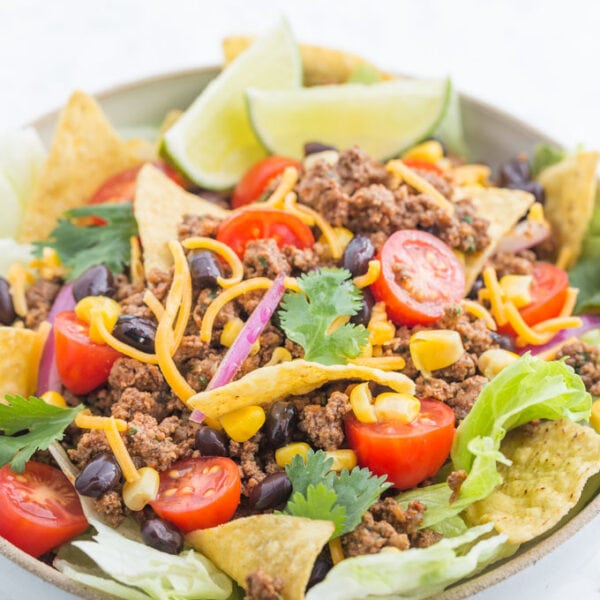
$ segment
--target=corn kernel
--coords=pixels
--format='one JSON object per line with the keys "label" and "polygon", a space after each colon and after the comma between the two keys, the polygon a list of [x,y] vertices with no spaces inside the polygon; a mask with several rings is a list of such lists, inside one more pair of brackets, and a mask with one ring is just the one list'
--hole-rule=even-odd
{"label": "corn kernel", "polygon": [[259,406],[247,406],[230,412],[222,416],[220,420],[224,430],[231,439],[237,442],[245,442],[258,432],[264,423],[266,418],[265,413],[263,408]]}
{"label": "corn kernel", "polygon": [[307,443],[301,442],[292,443],[277,449],[275,452],[275,459],[277,464],[282,468],[291,463],[294,456],[301,455],[305,463],[306,461],[306,456],[311,448]]}
{"label": "corn kernel", "polygon": [[413,159],[424,160],[433,163],[435,163],[444,157],[444,151],[442,146],[437,140],[429,140],[412,147],[402,155],[402,158],[407,159]]}
{"label": "corn kernel", "polygon": [[367,423],[374,423],[378,420],[372,403],[373,399],[368,383],[364,382],[353,387],[352,391],[350,393],[350,403],[355,416],[360,422]]}
{"label": "corn kernel", "polygon": [[121,312],[121,306],[114,300],[104,296],[87,296],[79,301],[75,307],[75,312],[78,318],[86,322],[90,325],[89,330],[89,336],[92,341],[99,344],[105,344],[104,340],[98,330],[95,320],[100,318],[108,332],[112,332]]}
{"label": "corn kernel", "polygon": [[591,410],[590,423],[591,425],[597,433],[600,433],[600,400],[596,400],[592,405]]}
{"label": "corn kernel", "polygon": [[339,449],[325,452],[327,458],[332,458],[333,462],[330,470],[338,472],[342,471],[343,469],[352,470],[357,464],[357,458],[355,452],[350,449]]}
{"label": "corn kernel", "polygon": [[[244,322],[239,318],[237,317],[228,321],[223,328],[220,338],[220,344],[226,347],[231,347],[240,333],[244,326]],[[258,339],[253,345],[250,354],[254,355],[258,353],[260,349],[260,343]]]}
{"label": "corn kernel", "polygon": [[536,221],[543,224],[546,222],[543,205],[539,202],[535,202],[530,208],[527,216],[527,220]]}
{"label": "corn kernel", "polygon": [[292,360],[291,352],[285,348],[281,346],[275,348],[269,361],[264,366],[270,366],[279,364],[283,362],[288,362]]}
{"label": "corn kernel", "polygon": [[532,303],[531,288],[533,277],[529,275],[505,275],[500,279],[499,284],[505,299],[511,301],[517,308],[521,308]]}
{"label": "corn kernel", "polygon": [[459,333],[453,330],[425,330],[413,334],[410,339],[409,346],[411,357],[416,368],[424,374],[428,374],[432,371],[444,368],[453,364],[461,358],[464,353],[464,348]]}
{"label": "corn kernel", "polygon": [[420,401],[415,397],[407,394],[392,392],[387,392],[378,395],[375,400],[374,407],[378,421],[394,421],[404,423],[410,423],[418,416],[420,409]]}
{"label": "corn kernel", "polygon": [[478,359],[477,364],[479,370],[484,376],[491,380],[501,372],[505,368],[519,358],[518,354],[502,349],[498,348],[496,349],[489,349],[482,353]]}
{"label": "corn kernel", "polygon": [[383,302],[377,302],[373,307],[370,319],[367,328],[370,332],[369,341],[372,345],[381,345],[390,341],[395,337],[395,327],[392,322],[388,320],[385,305]]}
{"label": "corn kernel", "polygon": [[157,497],[159,488],[159,473],[154,469],[150,467],[143,467],[137,471],[141,478],[133,482],[125,482],[123,486],[122,495],[124,503],[131,511],[141,511],[146,505]]}
{"label": "corn kernel", "polygon": [[41,399],[48,404],[53,406],[62,408],[66,408],[67,406],[66,402],[63,396],[59,393],[55,391],[50,390],[42,394]]}

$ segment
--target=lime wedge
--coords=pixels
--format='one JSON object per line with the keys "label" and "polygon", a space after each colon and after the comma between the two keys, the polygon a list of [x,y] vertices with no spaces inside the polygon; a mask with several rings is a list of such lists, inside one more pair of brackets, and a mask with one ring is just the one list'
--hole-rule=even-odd
{"label": "lime wedge", "polygon": [[215,78],[187,110],[165,134],[160,151],[195,183],[206,188],[223,189],[233,186],[250,166],[265,156],[266,152],[256,137],[249,121],[245,99],[245,89],[252,86],[262,90],[298,88],[302,83],[302,68],[298,47],[286,22],[282,20],[277,26],[255,42]]}
{"label": "lime wedge", "polygon": [[451,83],[447,80],[394,80],[367,85],[353,84],[322,86],[292,90],[273,91],[249,89],[247,95],[251,122],[258,137],[269,151],[299,159],[303,158],[303,144],[312,140],[334,145],[341,149],[357,144],[373,157],[381,160],[398,155],[402,150],[412,145],[433,132],[444,117],[451,97]]}

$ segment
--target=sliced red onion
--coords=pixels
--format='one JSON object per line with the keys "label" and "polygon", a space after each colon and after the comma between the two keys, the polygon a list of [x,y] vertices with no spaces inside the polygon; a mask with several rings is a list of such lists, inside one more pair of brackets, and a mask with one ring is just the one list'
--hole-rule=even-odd
{"label": "sliced red onion", "polygon": [[199,424],[203,423],[206,417],[206,415],[201,411],[197,409],[194,409],[190,415],[189,420]]}
{"label": "sliced red onion", "polygon": [[[55,391],[60,392],[62,389],[62,383],[58,374],[55,358],[55,346],[53,326],[48,335],[43,351],[38,372],[38,380],[36,394],[40,396],[47,391]],[[62,287],[55,300],[49,313],[47,320],[53,325],[57,314],[61,312],[73,310],[75,306],[75,301],[72,291],[72,284],[67,284]]]}
{"label": "sliced red onion", "polygon": [[600,314],[586,314],[578,316],[582,319],[582,326],[575,328],[564,329],[558,332],[548,343],[541,345],[528,345],[519,349],[519,353],[523,354],[528,351],[533,355],[539,354],[572,337],[579,337],[590,330],[600,327]]}
{"label": "sliced red onion", "polygon": [[258,339],[278,306],[285,291],[284,274],[279,274],[250,316],[248,320],[222,360],[215,374],[209,383],[206,389],[213,389],[225,385],[231,381],[243,362],[249,355],[253,345]]}
{"label": "sliced red onion", "polygon": [[503,252],[516,253],[534,246],[540,243],[549,237],[551,233],[549,224],[527,219],[519,223],[501,239],[496,249],[496,252]]}

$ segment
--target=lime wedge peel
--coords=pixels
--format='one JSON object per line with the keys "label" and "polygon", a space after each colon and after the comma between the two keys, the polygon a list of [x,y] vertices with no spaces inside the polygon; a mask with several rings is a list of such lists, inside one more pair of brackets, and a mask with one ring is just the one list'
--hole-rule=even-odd
{"label": "lime wedge peel", "polygon": [[286,21],[282,19],[275,27],[255,42],[214,79],[174,125],[166,133],[161,144],[161,153],[187,175],[195,184],[212,189],[225,189],[233,186],[250,166],[268,154],[256,137],[248,117],[244,90],[250,87],[266,90],[273,89],[283,90],[301,87],[302,68],[299,50]]}
{"label": "lime wedge peel", "polygon": [[253,128],[258,138],[271,153],[303,159],[303,146],[305,142],[316,141],[337,146],[340,150],[356,144],[376,159],[383,160],[396,156],[408,147],[432,134],[445,117],[452,97],[452,88],[450,80],[412,80],[407,79],[381,82],[368,85],[354,84],[271,91],[252,88],[247,90],[248,110]]}

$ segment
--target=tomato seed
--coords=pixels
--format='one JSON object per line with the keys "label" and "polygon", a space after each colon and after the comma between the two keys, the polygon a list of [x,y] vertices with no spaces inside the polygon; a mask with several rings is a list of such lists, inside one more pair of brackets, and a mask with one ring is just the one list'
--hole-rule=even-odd
{"label": "tomato seed", "polygon": [[194,492],[194,488],[191,486],[186,486],[182,488],[180,488],[179,493],[183,495],[192,495]]}
{"label": "tomato seed", "polygon": [[213,465],[208,469],[208,473],[216,473],[221,471],[221,467],[218,465]]}
{"label": "tomato seed", "polygon": [[169,477],[173,479],[177,479],[181,477],[181,475],[179,471],[174,469],[169,471]]}
{"label": "tomato seed", "polygon": [[205,497],[209,497],[215,494],[215,489],[211,488],[207,490],[203,493],[204,498]]}
{"label": "tomato seed", "polygon": [[177,492],[177,488],[171,488],[164,491],[162,495],[166,497],[169,497],[173,495]]}

